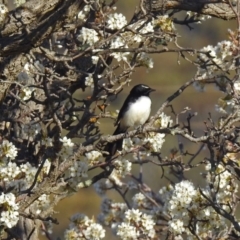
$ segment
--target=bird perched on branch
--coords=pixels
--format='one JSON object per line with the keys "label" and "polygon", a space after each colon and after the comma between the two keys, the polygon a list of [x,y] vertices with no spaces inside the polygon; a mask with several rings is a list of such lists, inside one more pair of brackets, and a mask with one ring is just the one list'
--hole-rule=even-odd
{"label": "bird perched on branch", "polygon": [[[123,105],[118,115],[117,120],[115,124],[117,127],[113,135],[117,135],[122,133],[126,133],[127,129],[130,127],[135,127],[143,125],[148,119],[150,115],[151,109],[151,100],[149,94],[155,90],[144,84],[139,84],[134,86],[130,92]],[[109,157],[107,157],[106,161],[109,161],[114,154],[115,154],[117,150],[122,150],[123,138],[114,142],[107,144],[105,150],[109,152]]]}
{"label": "bird perched on branch", "polygon": [[[151,100],[149,96],[151,92],[156,91],[145,84],[140,84],[133,87],[120,110],[115,126],[117,127],[113,135],[117,135],[122,133],[126,133],[127,129],[130,127],[136,127],[145,124],[148,119],[150,115],[151,109]],[[78,185],[79,188],[87,187],[93,184],[103,178],[108,178],[114,168],[105,167],[101,167],[105,170],[95,176],[91,179],[80,183]],[[110,161],[115,154],[117,150],[122,150],[122,146],[123,138],[114,142],[108,143],[105,148],[105,151],[109,152],[109,156],[106,157],[106,161]]]}

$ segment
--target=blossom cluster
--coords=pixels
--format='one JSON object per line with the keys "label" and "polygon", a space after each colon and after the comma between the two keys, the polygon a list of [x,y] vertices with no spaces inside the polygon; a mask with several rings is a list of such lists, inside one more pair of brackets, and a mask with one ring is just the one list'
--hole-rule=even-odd
{"label": "blossom cluster", "polygon": [[79,41],[81,41],[83,44],[87,44],[91,46],[99,40],[98,33],[93,29],[91,29],[83,27],[81,30],[81,31],[78,37]]}
{"label": "blossom cluster", "polygon": [[[237,117],[238,116],[240,115],[240,110],[238,102],[238,99],[240,95],[240,83],[238,80],[234,82],[232,86],[233,93],[232,94],[228,94],[228,93],[226,90],[227,96],[219,98],[217,103],[215,106],[215,110],[220,113],[226,115],[232,114],[233,113],[237,113]],[[222,86],[223,89],[227,89],[228,85],[229,87],[229,82],[225,79],[221,79],[218,81],[221,86]]]}
{"label": "blossom cluster", "polygon": [[22,100],[25,101],[30,99],[32,94],[34,90],[31,88],[27,87],[23,87],[21,90],[20,94],[19,95]]}
{"label": "blossom cluster", "polygon": [[[0,154],[1,158],[0,165],[0,176],[1,184],[3,184],[5,189],[11,189],[11,193],[4,194],[3,192],[0,198],[0,204],[2,204],[1,223],[9,228],[13,227],[18,221],[18,206],[15,202],[15,195],[19,194],[20,191],[24,191],[28,189],[33,183],[38,169],[30,164],[29,162],[18,165],[16,162],[12,162],[17,158],[18,151],[14,144],[4,139],[0,145]],[[50,204],[51,200],[49,195],[43,194],[31,204],[30,208],[32,213],[37,215],[49,209]],[[61,150],[59,153],[59,157],[63,157],[64,160],[67,156],[69,157],[73,152],[73,143],[65,137],[59,140],[64,144]],[[51,163],[50,159],[46,159],[40,172],[39,172],[37,180],[34,187],[37,187],[38,185],[50,171]],[[69,171],[75,171],[79,176],[83,171],[82,169],[86,169],[85,166],[81,166],[81,171],[78,171],[80,167],[73,166],[76,167],[72,170],[71,168]],[[52,145],[51,141],[47,144],[48,146]]]}
{"label": "blossom cluster", "polygon": [[88,240],[93,239],[97,240],[102,239],[105,237],[105,231],[101,225],[97,223],[92,219],[89,219],[86,215],[82,214],[74,214],[70,219],[69,229],[65,230],[64,237],[65,240],[80,239],[86,239]]}
{"label": "blossom cluster", "polygon": [[85,78],[85,86],[88,86],[92,88],[94,87],[94,81],[92,75],[91,74],[89,75]]}
{"label": "blossom cluster", "polygon": [[[114,203],[111,199],[104,198],[102,205],[102,210],[99,216],[99,220],[102,224],[111,228],[114,234],[120,237],[120,239],[138,239],[142,237],[145,239],[153,239],[156,233],[155,230],[155,222],[153,214],[146,213],[136,208],[128,209],[125,203]],[[136,198],[135,201],[136,203]]]}
{"label": "blossom cluster", "polygon": [[[145,134],[143,139],[137,138],[139,137],[134,137],[133,139],[125,138],[123,141],[123,152],[128,152],[137,147],[138,146],[145,146],[147,153],[140,152],[140,155],[145,156],[149,155],[148,153],[155,152],[160,152],[163,144],[165,140],[165,134],[154,132],[153,132]],[[165,114],[166,113],[161,113],[158,118],[154,123],[153,126],[160,129],[162,128],[163,129],[171,126],[173,122],[170,117]],[[137,159],[136,155],[135,153],[135,156]]]}
{"label": "blossom cluster", "polygon": [[[18,151],[14,144],[7,140],[3,140],[0,146],[1,165],[0,172],[0,178],[6,189],[12,189],[12,193],[5,194],[0,195],[0,204],[4,205],[1,217],[2,224],[11,227],[17,223],[18,219],[17,204],[15,204],[15,194],[19,194],[19,191],[23,191],[29,188],[33,183],[37,172],[37,168],[28,163],[18,165],[14,162],[12,162],[17,156]],[[87,156],[79,161],[73,162],[72,166],[68,168],[65,174],[65,178],[69,180],[69,183],[75,187],[82,177],[87,177],[88,167],[97,163],[102,155],[99,151],[92,151],[85,154]],[[51,199],[49,195],[43,194],[31,204],[30,208],[32,213],[38,215],[50,208]],[[73,153],[74,143],[66,137],[60,139],[62,146],[58,154],[61,161],[69,160],[69,158]],[[37,187],[39,182],[42,182],[45,176],[49,173],[51,165],[51,160],[46,159],[40,173],[39,173],[35,187]],[[93,232],[98,229],[98,225],[96,223],[96,228],[88,229],[90,235],[95,233]],[[52,146],[52,141],[46,140],[44,145]]]}
{"label": "blossom cluster", "polygon": [[[151,209],[152,211],[153,207],[154,207],[152,202],[146,198],[146,196],[142,193],[138,193],[134,195],[132,199],[134,209],[135,208],[137,208],[143,210],[145,213],[147,209]],[[147,194],[148,196],[150,195],[148,194]],[[152,197],[151,195],[150,197]]]}
{"label": "blossom cluster", "polygon": [[233,58],[227,58],[232,56],[234,49],[234,47],[231,41],[221,41],[223,42],[219,42],[216,46],[208,45],[208,46],[201,49],[202,50],[199,51],[204,52],[199,54],[199,59],[201,63],[200,68],[199,66],[197,74],[199,77],[199,79],[203,79],[212,77],[219,73],[219,68],[223,71],[234,70],[235,68],[235,59]]}
{"label": "blossom cluster", "polygon": [[98,151],[95,150],[85,153],[86,159],[88,162],[89,166],[92,166],[90,167],[94,166],[100,162],[102,155],[102,153]]}
{"label": "blossom cluster", "polygon": [[[1,165],[0,172],[0,178],[6,189],[12,189],[12,193],[4,194],[3,192],[0,198],[0,204],[2,204],[1,223],[7,227],[11,228],[18,222],[18,206],[15,202],[15,194],[16,194],[29,188],[33,183],[37,172],[37,168],[32,166],[29,162],[18,165],[14,162],[12,162],[17,156],[18,151],[14,144],[7,140],[3,140],[0,146]],[[103,155],[97,151],[87,152],[85,158],[80,161],[75,161],[71,167],[66,170],[65,177],[69,179],[69,183],[74,183],[75,187],[82,177],[87,177],[88,166],[93,166],[99,159]],[[43,194],[30,205],[32,213],[38,215],[50,208],[51,199],[49,195]],[[59,158],[63,161],[72,156],[74,144],[70,139],[64,137],[59,140],[62,142],[62,147],[58,154]],[[46,159],[46,160],[38,177],[35,187],[43,180],[45,176],[49,173],[51,165],[51,160]],[[91,228],[88,229],[89,236],[93,236],[96,230],[98,232],[99,225],[95,223],[95,227],[91,223]],[[52,145],[52,141],[47,141],[46,145],[50,146]],[[99,232],[103,235],[104,231],[100,228]],[[87,238],[91,240],[91,237]]]}
{"label": "blossom cluster", "polygon": [[[236,61],[234,56],[237,48],[233,41],[229,41],[225,40],[220,42],[215,46],[209,45],[200,49],[200,52],[198,56],[199,60],[199,63],[196,75],[196,80],[193,85],[198,91],[205,91],[205,80],[213,78],[215,79],[217,89],[227,94],[226,96],[219,98],[218,102],[215,107],[216,111],[222,114],[227,114],[235,112],[239,112],[239,109],[236,98],[240,97],[239,96],[239,83],[236,79],[230,88],[230,82],[228,78],[223,73],[232,71],[236,69]],[[232,87],[233,92],[228,91]]]}
{"label": "blossom cluster", "polygon": [[110,14],[108,17],[107,23],[107,27],[113,30],[117,30],[123,28],[127,23],[126,17],[122,14],[121,13],[117,14],[119,13],[113,13],[115,14]]}
{"label": "blossom cluster", "polygon": [[[153,68],[153,61],[145,52],[141,52],[136,55],[128,50],[128,48],[137,47],[141,43],[147,42],[150,38],[154,38],[152,34],[155,32],[155,29],[160,29],[163,34],[173,33],[175,29],[172,19],[167,15],[159,16],[155,18],[142,20],[142,19],[134,23],[128,25],[126,17],[121,13],[116,13],[114,8],[112,8],[110,13],[104,18],[104,13],[99,17],[98,21],[108,29],[112,31],[119,31],[116,35],[108,40],[107,38],[111,36],[110,32],[101,30],[97,31],[94,29],[87,27],[82,27],[77,37],[81,44],[81,48],[92,47],[95,54],[100,54],[106,47],[114,50],[110,54],[116,61],[126,63],[130,63],[133,58],[140,66],[144,66],[148,68]],[[77,18],[81,20],[85,20],[91,8],[91,5],[86,5],[79,13]],[[92,80],[91,76],[87,76],[85,80],[85,85],[93,88]],[[98,56],[94,56],[93,61],[94,65],[99,60]],[[94,44],[98,43],[96,49],[94,49]],[[99,44],[99,40],[102,40],[102,44]],[[118,51],[117,49],[123,49],[122,51]],[[156,37],[156,43],[158,40]],[[119,30],[123,29],[124,31]]]}
{"label": "blossom cluster", "polygon": [[0,4],[0,14],[3,15],[7,13],[8,12],[8,8],[3,4]]}
{"label": "blossom cluster", "polygon": [[1,161],[6,161],[7,159],[12,160],[14,160],[17,155],[17,149],[12,143],[7,140],[3,140],[0,146],[0,153]]}
{"label": "blossom cluster", "polygon": [[129,161],[123,158],[119,158],[113,162],[114,168],[109,177],[108,178],[98,182],[94,184],[95,189],[97,193],[101,196],[105,196],[107,190],[111,189],[114,186],[119,186],[121,187],[126,184],[123,181],[124,178],[129,174],[130,174],[132,167],[132,163]]}
{"label": "blossom cluster", "polygon": [[[19,194],[19,191],[23,191],[30,187],[33,183],[37,172],[37,168],[32,166],[28,162],[23,164],[18,165],[14,162],[9,161],[8,162],[6,158],[1,164],[0,173],[0,178],[6,189],[11,189],[11,193],[6,194],[2,193],[1,197],[1,202],[6,210],[2,211],[1,219],[6,226],[10,228],[16,224],[18,220],[18,214],[17,210],[18,210],[17,204],[15,204],[15,194]],[[32,213],[39,214],[44,210],[49,209],[50,200],[49,196],[45,195],[41,195],[31,206]],[[50,163],[47,159],[41,171],[37,180],[36,187],[38,182],[42,181],[44,175],[48,174],[50,167]],[[12,149],[13,149],[17,152],[14,145],[5,140],[2,144],[2,149],[4,145],[5,155]],[[15,152],[14,159],[16,156]],[[11,160],[10,156],[8,159]]]}
{"label": "blossom cluster", "polygon": [[59,157],[64,160],[72,156],[73,152],[74,144],[71,140],[72,139],[70,139],[65,136],[66,137],[61,138],[60,141],[61,143],[62,141],[62,145],[61,149],[58,154]]}
{"label": "blossom cluster", "polygon": [[117,228],[117,233],[116,235],[120,237],[122,239],[137,239],[140,237],[146,239],[153,239],[155,235],[155,228],[154,230],[155,222],[153,216],[143,213],[137,209],[129,209],[124,213],[124,217],[123,222],[118,225]]}
{"label": "blossom cluster", "polygon": [[[213,189],[216,191],[215,202],[226,211],[231,211],[231,204],[232,206],[231,198],[232,194],[236,194],[238,190],[237,185],[232,182],[231,174],[220,164],[215,171],[216,177],[212,190],[210,186],[211,182],[211,176],[210,172],[207,173],[209,185],[202,189],[196,189],[192,182],[184,180],[173,187],[171,186],[167,188],[163,187],[159,192],[165,203],[163,210],[170,215],[171,219],[168,223],[170,231],[175,235],[179,235],[186,234],[189,239],[195,239],[194,234],[202,238],[206,238],[215,231],[218,233],[226,229],[226,219],[217,213],[208,200],[211,199],[213,193]],[[195,232],[189,229],[189,226],[193,226]],[[206,169],[206,170],[210,170],[210,163]]]}
{"label": "blossom cluster", "polygon": [[38,215],[47,210],[48,210],[51,205],[51,200],[50,195],[43,194],[31,205],[31,209],[34,214]]}
{"label": "blossom cluster", "polygon": [[14,194],[12,193],[5,193],[7,194],[2,193],[0,196],[1,215],[0,219],[1,225],[3,225],[7,227],[7,228],[11,228],[16,225],[19,219],[18,206],[18,205],[16,202],[16,198]]}
{"label": "blossom cluster", "polygon": [[225,93],[226,96],[219,98],[217,103],[215,106],[215,110],[220,113],[225,115],[230,114],[236,112],[239,117],[239,108],[238,99],[240,95],[240,87],[239,80],[235,79],[232,83],[222,72],[229,72],[236,69],[235,53],[236,49],[235,44],[231,41],[223,41],[214,46],[210,45],[201,49],[204,53],[199,54],[201,64],[198,68],[197,79],[194,83],[194,87],[199,91],[204,91],[205,85],[204,79],[213,78],[215,79],[217,89]]}
{"label": "blossom cluster", "polygon": [[108,226],[114,231],[116,230],[117,224],[122,222],[123,220],[125,211],[128,209],[126,204],[124,203],[116,203],[111,200],[112,199],[104,198],[102,202],[101,208],[101,212],[98,218],[100,223],[106,226]]}
{"label": "blossom cluster", "polygon": [[3,25],[9,11],[6,5],[1,3],[0,6],[0,26],[2,26]]}
{"label": "blossom cluster", "polygon": [[[234,202],[232,196],[238,194],[238,186],[232,177],[232,174],[222,165],[218,165],[214,171],[211,170],[211,164],[206,165],[206,187],[200,188],[196,188],[193,183],[187,180],[182,181],[174,185],[165,186],[159,190],[159,194],[154,194],[151,192],[139,192],[134,195],[131,202],[128,206],[124,203],[116,203],[109,199],[104,194],[101,213],[98,218],[101,224],[110,227],[114,234],[121,239],[152,239],[159,236],[158,228],[163,224],[167,224],[169,231],[177,238],[182,239],[181,236],[185,236],[186,238],[195,240],[197,236],[204,239],[213,235],[221,236],[227,229],[227,219],[217,212],[211,203],[214,201],[216,207],[224,211],[231,213]],[[137,189],[136,184],[132,184],[133,188]],[[212,175],[216,176],[213,179]]]}
{"label": "blossom cluster", "polygon": [[[154,133],[150,133],[146,134],[146,136],[143,140],[143,144],[147,146],[152,152],[160,152],[163,144],[165,141],[165,134],[161,133],[157,133],[153,132]],[[166,113],[161,113],[157,120],[154,122],[153,126],[157,128],[166,128],[171,126],[173,122],[170,117],[165,114]]]}
{"label": "blossom cluster", "polygon": [[169,16],[165,14],[166,15],[158,16],[158,18],[154,20],[154,25],[160,27],[161,30],[165,32],[174,32],[175,28],[175,27],[172,20]]}
{"label": "blossom cluster", "polygon": [[84,10],[81,10],[78,14],[77,18],[83,21],[87,19],[86,18],[88,14],[89,13],[91,8],[90,9],[90,5],[85,5],[83,9]]}

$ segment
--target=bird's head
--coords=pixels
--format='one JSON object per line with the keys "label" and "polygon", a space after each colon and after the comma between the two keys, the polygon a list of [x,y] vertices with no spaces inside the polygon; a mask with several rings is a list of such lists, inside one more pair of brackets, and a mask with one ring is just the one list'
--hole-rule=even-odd
{"label": "bird's head", "polygon": [[154,89],[153,89],[148,86],[144,84],[137,84],[139,85],[135,85],[132,89],[130,93],[131,95],[136,96],[149,96],[150,93],[156,90]]}

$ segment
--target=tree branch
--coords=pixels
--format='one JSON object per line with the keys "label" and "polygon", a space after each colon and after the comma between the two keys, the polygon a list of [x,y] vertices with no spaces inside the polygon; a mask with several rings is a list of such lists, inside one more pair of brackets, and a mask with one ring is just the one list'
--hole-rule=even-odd
{"label": "tree branch", "polygon": [[170,10],[180,10],[196,12],[197,13],[207,15],[225,20],[229,20],[237,18],[231,7],[229,4],[223,1],[214,1],[202,0],[194,1],[184,0],[180,1],[176,0],[175,1],[167,0],[156,0],[154,1],[144,0],[146,9],[151,12],[164,12]]}

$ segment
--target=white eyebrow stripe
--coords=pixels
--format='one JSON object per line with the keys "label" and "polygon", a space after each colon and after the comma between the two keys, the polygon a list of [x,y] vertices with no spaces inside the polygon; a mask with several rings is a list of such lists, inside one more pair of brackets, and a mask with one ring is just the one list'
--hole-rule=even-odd
{"label": "white eyebrow stripe", "polygon": [[142,87],[146,88],[150,88],[148,86],[142,85]]}

